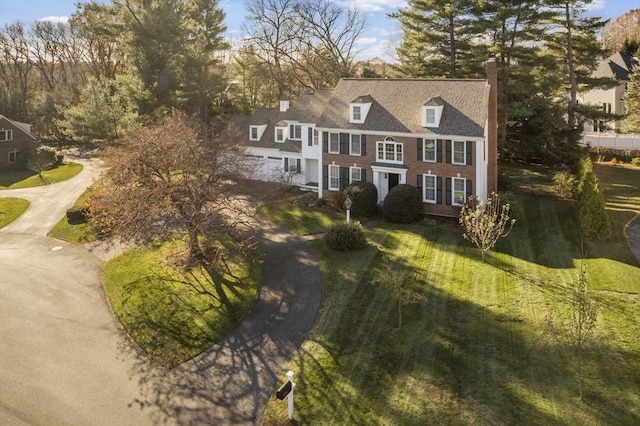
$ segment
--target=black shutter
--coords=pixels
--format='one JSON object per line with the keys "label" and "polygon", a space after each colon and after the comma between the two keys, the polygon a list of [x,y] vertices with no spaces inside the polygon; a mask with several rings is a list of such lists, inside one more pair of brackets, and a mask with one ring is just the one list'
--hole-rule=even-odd
{"label": "black shutter", "polygon": [[301,159],[297,159],[296,162],[296,173],[301,173]]}
{"label": "black shutter", "polygon": [[452,161],[452,151],[451,153],[452,147],[452,142],[451,140],[447,140],[445,141],[446,147],[446,163],[451,163]]}
{"label": "black shutter", "polygon": [[362,182],[366,182],[366,169],[361,169],[361,180]]}
{"label": "black shutter", "polygon": [[421,174],[417,175],[417,183],[416,187],[419,189],[422,189],[423,187],[423,175],[419,175]]}
{"label": "black shutter", "polygon": [[436,143],[436,156],[437,162],[442,163],[443,159],[442,140],[440,139],[438,139]]}
{"label": "black shutter", "polygon": [[327,165],[323,165],[323,189],[326,190],[328,189],[328,167]]}
{"label": "black shutter", "polygon": [[329,135],[328,132],[322,132],[323,146],[323,152],[328,152]]}
{"label": "black shutter", "polygon": [[472,185],[472,181],[467,179],[465,183],[466,195],[467,201],[473,194]]}
{"label": "black shutter", "polygon": [[347,166],[346,168],[340,167],[339,172],[340,181],[339,183],[339,187],[341,191],[345,189],[349,184],[349,169]]}
{"label": "black shutter", "polygon": [[366,155],[366,135],[361,135],[361,155],[364,156]]}
{"label": "black shutter", "polygon": [[441,177],[437,177],[436,186],[436,194],[437,200],[436,200],[438,204],[442,204],[442,179]]}
{"label": "black shutter", "polygon": [[466,144],[466,165],[472,165],[472,150],[473,142],[469,141],[467,141]]}
{"label": "black shutter", "polygon": [[349,154],[349,134],[345,133],[340,133],[340,151],[339,149],[340,154]]}
{"label": "black shutter", "polygon": [[451,191],[452,179],[450,178],[446,178],[446,190],[445,194],[446,198],[446,205],[450,205],[452,204],[451,200],[452,196],[451,195]]}
{"label": "black shutter", "polygon": [[313,129],[312,127],[308,127],[308,146],[312,146],[313,140]]}
{"label": "black shutter", "polygon": [[284,172],[288,172],[288,159],[286,156],[284,159]]}
{"label": "black shutter", "polygon": [[423,144],[423,139],[421,138],[417,138],[417,161],[423,161],[423,155],[424,151]]}

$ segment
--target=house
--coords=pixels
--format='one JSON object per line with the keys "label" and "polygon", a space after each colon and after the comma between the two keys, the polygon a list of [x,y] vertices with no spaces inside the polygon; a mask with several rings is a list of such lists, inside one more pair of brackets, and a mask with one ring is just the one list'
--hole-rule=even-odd
{"label": "house", "polygon": [[383,202],[390,189],[399,183],[417,186],[421,191],[426,214],[457,216],[461,205],[472,195],[484,199],[497,188],[497,73],[495,60],[487,63],[487,79],[341,79],[335,87],[301,95],[291,108],[287,101],[281,101],[279,109],[258,109],[250,116],[236,116],[231,120],[241,134],[238,143],[244,145],[248,161],[255,161],[256,179],[277,180],[285,173],[292,173],[292,183],[305,189],[317,191],[319,198],[329,198],[355,181],[371,181],[378,189],[378,202]]}
{"label": "house", "polygon": [[[594,77],[599,77],[614,78],[619,84],[609,89],[594,89],[584,93],[581,97],[580,103],[586,104],[599,105],[602,109],[608,113],[619,114],[624,114],[625,112],[623,99],[633,68],[638,65],[638,61],[631,56],[623,52],[619,52],[601,61],[592,75]],[[620,120],[613,122],[607,122],[601,120],[585,124],[585,132],[603,132],[612,130],[618,132],[624,127],[624,121]]]}
{"label": "house", "polygon": [[18,153],[24,150],[28,150],[36,147],[38,143],[36,139],[31,133],[31,125],[11,120],[0,114],[0,172],[8,172],[17,170],[18,166]]}

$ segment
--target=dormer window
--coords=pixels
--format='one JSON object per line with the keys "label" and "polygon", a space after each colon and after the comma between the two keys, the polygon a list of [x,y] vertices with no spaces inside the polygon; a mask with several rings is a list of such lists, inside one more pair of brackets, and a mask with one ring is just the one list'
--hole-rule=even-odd
{"label": "dormer window", "polygon": [[295,124],[289,124],[289,138],[292,140],[301,140],[302,138],[302,134],[301,125]]}
{"label": "dormer window", "polygon": [[364,96],[360,96],[352,101],[351,100],[350,107],[350,123],[359,124],[363,124],[365,121],[368,113],[373,101],[372,97],[368,95]]}
{"label": "dormer window", "polygon": [[251,125],[250,127],[249,140],[254,141],[259,141],[261,138],[267,126],[268,125]]}
{"label": "dormer window", "polygon": [[444,101],[439,96],[428,101],[422,108],[422,126],[430,128],[436,128],[440,126],[440,122],[444,106]]}
{"label": "dormer window", "polygon": [[275,127],[275,142],[284,142],[284,141],[286,138],[286,127]]}

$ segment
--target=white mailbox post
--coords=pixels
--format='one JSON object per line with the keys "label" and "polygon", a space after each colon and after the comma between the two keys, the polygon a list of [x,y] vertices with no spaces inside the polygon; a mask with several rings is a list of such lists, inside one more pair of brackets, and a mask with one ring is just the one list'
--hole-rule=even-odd
{"label": "white mailbox post", "polygon": [[293,398],[294,396],[295,383],[293,381],[294,372],[290,371],[286,374],[288,379],[276,392],[276,396],[279,400],[283,400],[287,397],[288,407],[288,419],[293,420],[294,402]]}

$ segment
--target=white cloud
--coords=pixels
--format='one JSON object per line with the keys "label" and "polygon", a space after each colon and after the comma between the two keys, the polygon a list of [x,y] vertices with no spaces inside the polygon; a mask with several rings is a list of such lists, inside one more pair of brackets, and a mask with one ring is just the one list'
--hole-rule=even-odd
{"label": "white cloud", "polygon": [[359,45],[369,45],[374,44],[378,42],[378,38],[374,37],[360,37],[362,38],[358,38],[356,42]]}
{"label": "white cloud", "polygon": [[406,5],[406,0],[338,0],[335,2],[341,5],[341,6],[348,7],[352,9],[357,9],[361,12],[381,12],[386,11],[391,9],[395,10],[399,7]]}
{"label": "white cloud", "polygon": [[594,0],[593,2],[585,6],[586,10],[589,11],[600,10],[605,8],[606,6],[606,0]]}
{"label": "white cloud", "polygon": [[46,21],[56,23],[67,23],[70,17],[66,16],[48,16],[38,19],[38,21]]}

